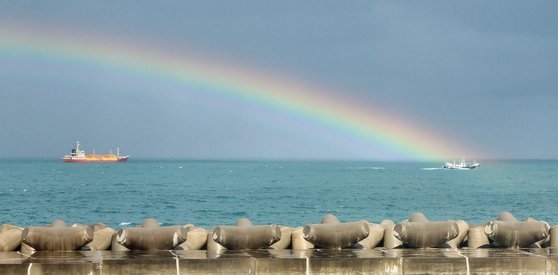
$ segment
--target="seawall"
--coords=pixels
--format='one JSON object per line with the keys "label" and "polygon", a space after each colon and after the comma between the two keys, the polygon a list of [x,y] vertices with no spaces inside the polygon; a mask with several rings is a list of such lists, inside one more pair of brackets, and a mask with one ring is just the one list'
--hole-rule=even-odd
{"label": "seawall", "polygon": [[147,219],[138,227],[127,227],[116,230],[103,224],[84,225],[78,224],[69,225],[59,219],[41,227],[22,227],[6,224],[0,226],[0,274],[558,274],[558,227],[530,218],[520,222],[510,212],[503,212],[493,221],[480,225],[468,225],[464,220],[430,221],[423,213],[415,212],[406,220],[396,224],[389,219],[376,224],[363,220],[343,223],[332,214],[325,215],[318,224],[309,224],[303,227],[293,228],[274,225],[255,225],[247,218],[239,218],[235,225],[219,226],[212,229],[201,228],[191,224],[167,226],[162,226],[154,219]]}
{"label": "seawall", "polygon": [[289,249],[238,250],[234,251],[210,252],[203,250],[177,251],[129,251],[123,252],[105,251],[36,252],[31,255],[17,252],[0,252],[0,274],[100,274],[104,275],[115,274],[558,274],[558,250],[548,248],[538,249],[394,249],[375,248],[370,250],[347,249],[341,250],[328,250],[316,249],[300,251]]}

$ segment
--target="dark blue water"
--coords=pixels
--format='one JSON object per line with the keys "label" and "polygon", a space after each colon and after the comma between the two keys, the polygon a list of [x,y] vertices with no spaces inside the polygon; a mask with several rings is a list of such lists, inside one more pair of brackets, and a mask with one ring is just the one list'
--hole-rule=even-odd
{"label": "dark blue water", "polygon": [[57,218],[72,223],[91,223],[102,222],[113,227],[141,223],[143,219],[152,217],[164,224],[181,224],[192,223],[199,226],[210,227],[221,224],[233,224],[238,217],[247,217],[257,224],[275,224],[298,226],[318,222],[325,213],[333,213],[342,221],[365,219],[375,223],[387,218],[398,222],[416,211],[424,212],[431,220],[463,219],[471,223],[479,223],[494,219],[502,211],[510,211],[519,219],[530,217],[558,224],[558,161],[505,161],[481,162],[480,169],[467,171],[422,168],[440,167],[441,163],[338,161],[165,161],[131,160],[127,163],[100,164],[96,163],[63,163],[59,161],[14,161],[2,160],[0,164],[0,223],[10,223],[23,226],[46,224]]}

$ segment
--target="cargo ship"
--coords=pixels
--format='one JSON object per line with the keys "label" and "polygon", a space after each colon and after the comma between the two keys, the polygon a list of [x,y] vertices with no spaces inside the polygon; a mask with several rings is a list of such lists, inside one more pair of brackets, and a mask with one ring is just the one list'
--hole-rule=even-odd
{"label": "cargo ship", "polygon": [[63,162],[126,162],[130,156],[121,156],[118,147],[117,150],[117,154],[115,155],[111,152],[107,154],[87,154],[79,148],[80,144],[78,140],[76,143],[76,148],[71,150],[71,153],[62,157]]}

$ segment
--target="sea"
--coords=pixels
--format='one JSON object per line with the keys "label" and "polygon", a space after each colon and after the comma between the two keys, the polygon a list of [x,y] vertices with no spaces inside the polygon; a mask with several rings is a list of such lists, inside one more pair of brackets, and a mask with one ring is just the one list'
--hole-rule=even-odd
{"label": "sea", "polygon": [[58,219],[71,223],[91,224],[102,223],[116,228],[140,225],[145,218],[154,218],[163,225],[193,224],[208,228],[220,225],[234,224],[238,218],[248,218],[255,224],[275,224],[295,227],[319,222],[324,214],[334,214],[342,221],[354,221],[363,219],[376,223],[389,219],[398,222],[408,218],[413,212],[423,212],[431,221],[461,219],[475,225],[496,219],[500,212],[509,211],[521,220],[531,217],[554,224],[558,223],[558,160],[513,160],[481,161],[480,168],[473,170],[455,170],[441,169],[442,163],[428,162],[344,161],[249,161],[146,160],[131,159],[126,163],[64,163],[59,160],[0,160],[0,222],[23,226],[42,226]]}

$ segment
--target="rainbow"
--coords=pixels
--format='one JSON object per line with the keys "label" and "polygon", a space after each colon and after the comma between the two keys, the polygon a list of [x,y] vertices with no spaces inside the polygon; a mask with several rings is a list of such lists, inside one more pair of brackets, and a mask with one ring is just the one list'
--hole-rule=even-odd
{"label": "rainbow", "polygon": [[[183,50],[177,51],[161,50],[160,47],[140,46],[136,43],[122,42],[116,38],[94,37],[89,34],[86,36],[66,30],[55,31],[51,28],[44,29],[18,25],[0,27],[0,56],[17,54],[29,57],[47,57],[51,60],[76,62],[85,66],[100,66],[105,69],[125,72],[172,81],[179,81],[181,85],[208,88],[204,90],[281,111],[312,122],[339,130],[344,133],[367,141],[372,146],[379,147],[399,159],[418,160],[439,160],[471,155],[471,151],[465,148],[455,149],[458,145],[447,143],[450,139],[437,135],[433,135],[431,131],[397,116],[395,112],[363,105],[342,96],[341,92],[289,81],[269,73],[263,73],[226,62],[213,63],[197,54],[191,54]],[[369,156],[373,159],[379,156]]]}

